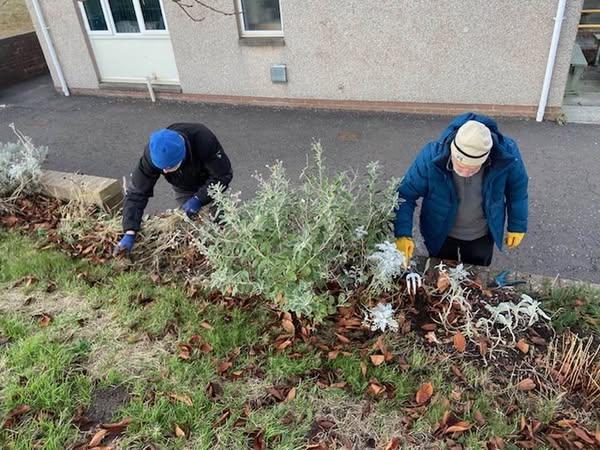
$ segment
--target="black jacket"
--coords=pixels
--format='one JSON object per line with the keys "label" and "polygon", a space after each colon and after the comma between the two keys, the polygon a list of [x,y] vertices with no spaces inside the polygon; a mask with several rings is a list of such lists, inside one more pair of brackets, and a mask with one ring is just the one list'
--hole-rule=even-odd
{"label": "black jacket", "polygon": [[203,205],[210,203],[211,199],[208,194],[208,187],[218,182],[227,188],[233,176],[230,162],[217,138],[208,128],[201,124],[187,123],[176,123],[166,128],[180,133],[184,137],[186,145],[186,155],[179,169],[174,172],[166,174],[152,164],[148,145],[146,145],[144,152],[136,167],[130,176],[125,195],[123,210],[123,229],[136,231],[140,229],[143,213],[149,199],[153,194],[154,187],[161,174],[172,185],[180,189],[195,192]]}

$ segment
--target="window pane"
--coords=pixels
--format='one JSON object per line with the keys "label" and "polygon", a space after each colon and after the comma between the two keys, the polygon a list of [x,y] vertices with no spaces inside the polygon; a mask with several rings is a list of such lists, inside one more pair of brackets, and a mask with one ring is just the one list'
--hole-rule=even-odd
{"label": "window pane", "polygon": [[86,0],[83,4],[90,30],[95,31],[104,31],[108,29],[104,16],[100,2],[100,0]]}
{"label": "window pane", "polygon": [[281,31],[281,19],[279,5],[279,0],[241,0],[244,24],[244,28],[248,31],[271,30]]}
{"label": "window pane", "polygon": [[134,7],[132,0],[109,0],[110,7],[117,33],[135,33],[140,32]]}
{"label": "window pane", "polygon": [[144,20],[146,30],[165,30],[165,26],[161,9],[159,0],[140,0],[140,3]]}

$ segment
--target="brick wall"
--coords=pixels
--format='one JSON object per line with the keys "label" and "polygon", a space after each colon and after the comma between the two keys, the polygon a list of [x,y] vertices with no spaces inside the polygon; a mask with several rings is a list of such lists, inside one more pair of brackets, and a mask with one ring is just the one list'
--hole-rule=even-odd
{"label": "brick wall", "polygon": [[35,31],[0,39],[0,87],[4,87],[48,72],[48,68]]}

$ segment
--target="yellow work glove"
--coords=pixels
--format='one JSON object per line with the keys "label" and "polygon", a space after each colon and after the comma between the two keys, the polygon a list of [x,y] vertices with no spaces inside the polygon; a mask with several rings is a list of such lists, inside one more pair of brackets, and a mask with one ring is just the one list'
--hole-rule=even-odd
{"label": "yellow work glove", "polygon": [[511,231],[507,232],[506,240],[505,241],[507,246],[512,249],[518,247],[521,243],[526,233],[522,233],[510,232]]}
{"label": "yellow work glove", "polygon": [[404,255],[405,259],[405,264],[407,267],[409,262],[412,258],[413,254],[415,245],[413,240],[409,237],[399,237],[396,241],[396,246],[398,250]]}

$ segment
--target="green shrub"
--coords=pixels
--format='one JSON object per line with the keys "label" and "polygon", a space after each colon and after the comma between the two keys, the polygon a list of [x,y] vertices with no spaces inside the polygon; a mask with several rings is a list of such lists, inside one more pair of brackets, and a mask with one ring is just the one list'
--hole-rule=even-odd
{"label": "green shrub", "polygon": [[[382,186],[382,171],[377,163],[370,163],[364,176],[346,172],[330,175],[325,167],[321,144],[312,144],[313,158],[300,176],[300,186],[293,186],[280,162],[269,167],[270,177],[255,176],[259,184],[256,195],[242,204],[238,194],[229,194],[213,188],[217,221],[203,221],[198,230],[198,245],[207,258],[213,271],[210,276],[210,287],[234,293],[262,295],[284,309],[319,320],[328,314],[360,285],[364,285],[371,280],[369,255],[390,233],[390,222],[397,199],[395,191],[397,180],[391,180]],[[331,293],[332,282],[344,292],[335,298]],[[371,283],[371,289],[382,289],[381,283]]]}

